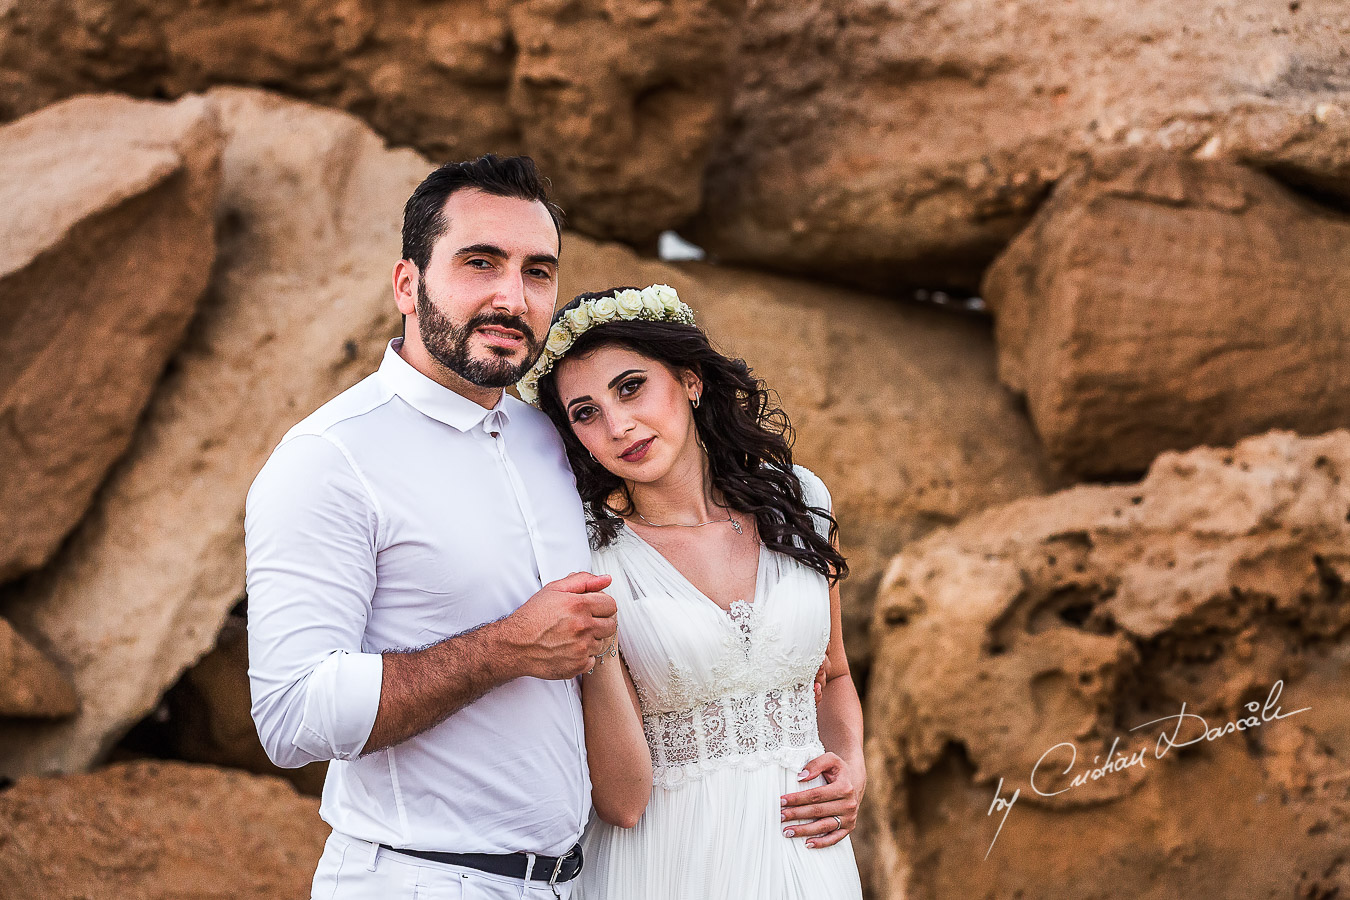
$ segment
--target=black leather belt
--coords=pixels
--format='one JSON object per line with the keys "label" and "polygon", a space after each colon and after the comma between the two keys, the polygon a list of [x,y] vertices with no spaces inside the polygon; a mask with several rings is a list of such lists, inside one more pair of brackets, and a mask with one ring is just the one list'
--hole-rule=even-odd
{"label": "black leather belt", "polygon": [[[524,880],[529,866],[528,854],[522,853],[498,854],[441,852],[397,848],[380,843],[381,848],[397,853],[434,862],[466,867],[501,876]],[[563,857],[535,856],[533,869],[528,877],[533,881],[542,881],[552,884],[571,881],[580,873],[583,861],[580,844],[575,844]]]}

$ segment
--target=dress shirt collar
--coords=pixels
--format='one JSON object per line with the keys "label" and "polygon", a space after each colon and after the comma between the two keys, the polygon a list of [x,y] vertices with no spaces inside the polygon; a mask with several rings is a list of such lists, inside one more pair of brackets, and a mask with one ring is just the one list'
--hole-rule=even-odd
{"label": "dress shirt collar", "polygon": [[420,412],[462,432],[467,432],[481,424],[488,431],[498,430],[510,421],[510,405],[520,402],[504,392],[495,408],[487,409],[422,374],[404,359],[398,351],[403,339],[395,338],[390,341],[379,369],[380,376],[395,393]]}

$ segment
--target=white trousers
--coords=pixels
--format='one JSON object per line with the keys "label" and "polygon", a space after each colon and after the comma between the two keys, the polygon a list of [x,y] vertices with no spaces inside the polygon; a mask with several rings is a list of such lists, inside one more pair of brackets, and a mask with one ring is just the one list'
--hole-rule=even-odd
{"label": "white trousers", "polygon": [[555,896],[568,900],[574,881],[549,887],[546,881],[516,879],[492,874],[470,868],[427,861],[381,848],[376,844],[333,832],[328,838],[313,880],[311,900],[552,900]]}

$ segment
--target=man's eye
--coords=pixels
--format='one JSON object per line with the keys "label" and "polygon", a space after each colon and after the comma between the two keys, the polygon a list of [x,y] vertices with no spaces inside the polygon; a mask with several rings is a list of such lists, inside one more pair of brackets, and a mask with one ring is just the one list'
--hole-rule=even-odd
{"label": "man's eye", "polygon": [[477,268],[483,268],[490,267],[491,263],[489,260],[481,258],[475,258],[467,261],[467,265]]}
{"label": "man's eye", "polygon": [[552,272],[546,269],[538,268],[534,268],[526,271],[529,276],[543,280],[550,280],[552,277]]}

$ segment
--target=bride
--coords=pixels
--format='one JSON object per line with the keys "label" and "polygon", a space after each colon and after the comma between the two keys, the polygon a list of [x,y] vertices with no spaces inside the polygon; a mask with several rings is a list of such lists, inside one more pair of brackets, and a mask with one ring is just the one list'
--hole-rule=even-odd
{"label": "bride", "polygon": [[[586,862],[573,895],[576,900],[781,900],[861,897],[850,839],[865,781],[860,703],[848,671],[841,634],[838,582],[848,569],[837,548],[828,492],[816,475],[791,462],[789,423],[745,364],[717,353],[672,288],[659,285],[580,295],[556,314],[540,359],[518,386],[522,397],[545,410],[563,437],[589,519],[595,574],[608,574],[619,611],[616,643],[583,679],[582,699],[595,814],[582,841]],[[824,658],[828,675],[817,705],[812,687]]]}

